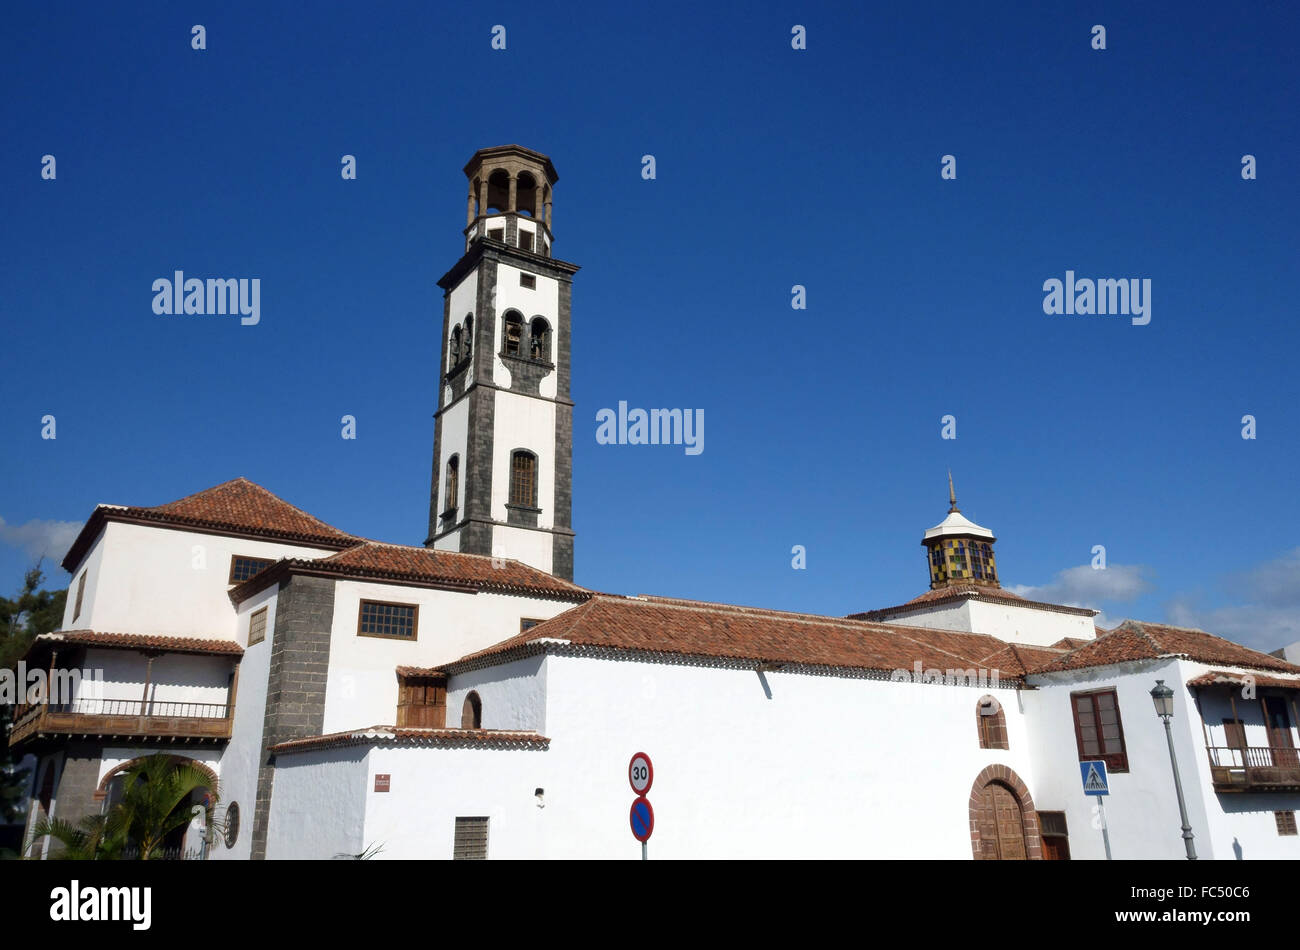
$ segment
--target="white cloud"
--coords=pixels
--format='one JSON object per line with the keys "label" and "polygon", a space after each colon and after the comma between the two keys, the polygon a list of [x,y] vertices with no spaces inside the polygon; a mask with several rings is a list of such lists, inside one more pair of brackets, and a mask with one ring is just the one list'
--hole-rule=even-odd
{"label": "white cloud", "polygon": [[1275,559],[1261,563],[1250,569],[1225,575],[1220,585],[1231,598],[1245,602],[1215,607],[1204,607],[1199,594],[1178,595],[1165,605],[1166,614],[1171,624],[1199,628],[1266,652],[1300,641],[1300,548],[1296,548]]}
{"label": "white cloud", "polygon": [[44,557],[58,564],[71,547],[82,527],[81,522],[45,520],[31,520],[21,525],[13,525],[0,518],[0,543],[23,550],[32,559]]}
{"label": "white cloud", "polygon": [[1051,582],[1038,586],[1017,585],[1008,588],[1014,593],[1032,600],[1069,606],[1095,607],[1103,602],[1125,602],[1134,600],[1151,589],[1151,585],[1144,576],[1148,569],[1142,565],[1126,565],[1112,564],[1102,569],[1094,569],[1089,563],[1060,571]]}

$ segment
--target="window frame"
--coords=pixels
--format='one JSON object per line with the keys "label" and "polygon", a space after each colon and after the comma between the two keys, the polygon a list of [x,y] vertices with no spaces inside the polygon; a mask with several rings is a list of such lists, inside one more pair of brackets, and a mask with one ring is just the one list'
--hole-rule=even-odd
{"label": "window frame", "polygon": [[[1009,750],[1009,738],[1003,704],[994,696],[988,693],[977,701],[977,727],[981,749],[998,750]],[[996,712],[991,715],[983,714],[983,709],[986,699],[991,699],[997,706]]]}
{"label": "window frame", "polygon": [[1295,810],[1275,810],[1274,815],[1278,836],[1295,836],[1300,833],[1300,828],[1297,827],[1297,820]]}
{"label": "window frame", "polygon": [[[396,640],[406,642],[414,642],[418,640],[420,604],[415,603],[391,602],[365,598],[360,598],[358,609],[357,636],[364,637]],[[367,633],[362,631],[365,606],[369,605],[411,608],[413,611],[411,636],[397,634]]]}
{"label": "window frame", "polygon": [[77,591],[74,606],[74,611],[71,622],[75,622],[79,617],[83,606],[85,585],[88,569],[83,570],[77,584]]}
{"label": "window frame", "polygon": [[[1074,726],[1079,762],[1100,760],[1105,762],[1108,772],[1125,773],[1130,771],[1117,688],[1113,686],[1098,689],[1074,692],[1070,692],[1070,707]],[[1107,694],[1113,695],[1118,739],[1121,749],[1118,753],[1108,753],[1104,752],[1105,742],[1101,732],[1100,711],[1097,703],[1098,697]],[[1099,751],[1096,755],[1090,755],[1085,753],[1082,731],[1076,700],[1080,698],[1088,698],[1092,705]]]}
{"label": "window frame", "polygon": [[[530,510],[540,510],[537,505],[538,495],[538,482],[539,460],[537,454],[527,449],[520,448],[511,450],[510,455],[510,473],[508,486],[507,505]],[[527,500],[517,500],[516,491],[517,478],[516,461],[520,457],[529,459],[531,463],[531,469],[529,473],[530,489]]]}
{"label": "window frame", "polygon": [[447,461],[446,466],[444,491],[445,495],[442,515],[446,516],[455,511],[459,505],[459,453],[453,453]]}
{"label": "window frame", "polygon": [[[457,816],[454,821],[453,848],[452,860],[487,860],[489,852],[490,832],[490,816]],[[473,829],[475,840],[481,827],[481,849],[482,853],[481,857],[468,855],[463,852],[471,851],[470,844],[474,845],[477,851],[477,840],[470,842],[463,840],[470,837],[470,829]],[[466,831],[462,838],[462,829]]]}
{"label": "window frame", "polygon": [[[266,636],[266,619],[268,615],[268,606],[265,605],[260,608],[250,613],[247,640],[247,645],[249,647],[265,641]],[[260,616],[263,620],[263,624],[261,634],[255,641],[253,638],[253,626],[255,622]]]}
{"label": "window frame", "polygon": [[[233,585],[240,584],[277,562],[275,558],[266,558],[244,555],[232,554],[228,574],[228,584]],[[262,566],[247,577],[236,580],[235,575],[236,563],[241,560],[261,562]]]}

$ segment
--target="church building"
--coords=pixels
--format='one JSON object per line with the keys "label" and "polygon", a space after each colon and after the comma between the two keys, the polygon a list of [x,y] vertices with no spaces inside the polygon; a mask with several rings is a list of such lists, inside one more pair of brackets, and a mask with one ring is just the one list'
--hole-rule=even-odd
{"label": "church building", "polygon": [[[1026,600],[1001,586],[993,534],[960,511],[950,477],[948,514],[922,535],[925,589],[898,604],[841,617],[588,590],[575,582],[572,501],[571,299],[577,265],[553,257],[552,202],[558,175],[549,157],[516,145],[480,149],[465,167],[468,206],[461,257],[441,279],[443,314],[429,516],[422,546],[379,542],[339,530],[242,477],[157,506],[98,505],[62,563],[73,577],[61,630],[39,637],[25,661],[67,687],[18,708],[9,744],[37,763],[29,815],[79,820],[119,799],[127,765],[158,754],[198,763],[218,793],[211,821],[180,830],[169,846],[206,860],[300,858],[641,858],[629,827],[628,759],[638,751],[654,759],[652,858],[1050,858],[1185,858],[1300,858],[1299,666],[1199,630],[1133,621],[1099,631],[1093,609]],[[1105,826],[1083,784],[1096,761],[1108,772]],[[27,835],[27,854],[54,858],[58,846]],[[1176,755],[1185,810],[1175,790],[1170,751]]]}

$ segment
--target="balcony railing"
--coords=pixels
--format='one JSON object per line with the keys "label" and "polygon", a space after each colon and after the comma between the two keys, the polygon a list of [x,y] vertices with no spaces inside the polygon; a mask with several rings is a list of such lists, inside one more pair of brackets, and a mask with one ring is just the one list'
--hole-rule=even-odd
{"label": "balcony railing", "polygon": [[8,744],[15,746],[32,738],[49,735],[118,736],[136,738],[165,738],[187,740],[228,740],[231,733],[231,707],[224,703],[202,703],[175,701],[81,698],[69,703],[20,705],[16,710]]}
{"label": "balcony railing", "polygon": [[1300,750],[1284,746],[1227,746],[1223,747],[1207,747],[1215,790],[1223,792],[1257,790],[1300,790]]}

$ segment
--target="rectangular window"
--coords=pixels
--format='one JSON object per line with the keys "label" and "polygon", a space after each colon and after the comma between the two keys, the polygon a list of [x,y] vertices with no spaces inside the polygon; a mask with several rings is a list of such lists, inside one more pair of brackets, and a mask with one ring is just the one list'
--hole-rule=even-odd
{"label": "rectangular window", "polygon": [[77,590],[74,607],[73,622],[79,617],[82,608],[86,579],[87,571],[83,571],[78,582]]}
{"label": "rectangular window", "polygon": [[418,605],[414,605],[362,600],[360,606],[358,635],[367,636],[415,640],[417,636]]}
{"label": "rectangular window", "polygon": [[455,831],[453,853],[453,860],[485,860],[487,856],[489,819],[485,817],[456,817],[455,822]]}
{"label": "rectangular window", "polygon": [[1222,722],[1225,728],[1225,742],[1228,747],[1236,749],[1242,749],[1246,747],[1244,725],[1240,719],[1223,718]]}
{"label": "rectangular window", "polygon": [[444,728],[446,724],[446,677],[414,674],[407,675],[399,674],[399,699],[396,726],[411,728]]}
{"label": "rectangular window", "polygon": [[534,275],[524,274],[520,273],[520,285],[525,289],[536,289],[536,279]]}
{"label": "rectangular window", "polygon": [[532,618],[531,618],[521,618],[520,625],[520,632],[526,632],[544,621]]}
{"label": "rectangular window", "polygon": [[1041,835],[1046,836],[1057,836],[1064,837],[1068,835],[1065,813],[1060,811],[1038,811]]}
{"label": "rectangular window", "polygon": [[535,507],[535,474],[536,458],[530,454],[522,451],[513,454],[512,461],[512,473],[509,496],[511,504],[527,507]]}
{"label": "rectangular window", "polygon": [[1128,772],[1128,765],[1116,690],[1110,689],[1091,692],[1070,694],[1080,761],[1099,759],[1104,760],[1109,771]]}
{"label": "rectangular window", "polygon": [[248,641],[249,646],[262,642],[265,638],[268,610],[266,606],[254,612],[250,617]]}
{"label": "rectangular window", "polygon": [[258,558],[243,556],[232,556],[228,584],[238,584],[252,577],[275,562],[271,559]]}
{"label": "rectangular window", "polygon": [[525,250],[532,251],[534,247],[534,236],[531,232],[521,231],[519,233],[519,247]]}
{"label": "rectangular window", "polygon": [[1295,811],[1274,811],[1279,836],[1293,836],[1297,835],[1297,821]]}
{"label": "rectangular window", "polygon": [[488,230],[487,234],[489,238],[498,241],[504,241],[504,228],[494,228]]}

